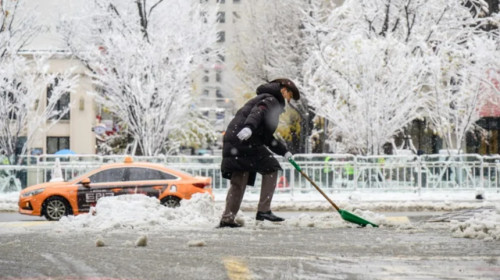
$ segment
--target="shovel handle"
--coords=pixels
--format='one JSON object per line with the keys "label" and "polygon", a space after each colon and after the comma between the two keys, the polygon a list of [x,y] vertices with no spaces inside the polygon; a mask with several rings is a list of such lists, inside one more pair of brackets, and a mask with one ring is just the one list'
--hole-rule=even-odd
{"label": "shovel handle", "polygon": [[294,160],[290,158],[289,161],[295,168],[298,172],[300,172],[302,176],[303,176],[315,187],[317,191],[321,193],[328,202],[339,212],[340,212],[340,208],[329,198],[315,182],[306,174]]}

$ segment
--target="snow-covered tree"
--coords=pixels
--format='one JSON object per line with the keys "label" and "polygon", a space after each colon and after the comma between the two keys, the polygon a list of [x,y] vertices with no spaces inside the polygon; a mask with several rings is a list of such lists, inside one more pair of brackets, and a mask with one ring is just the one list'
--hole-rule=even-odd
{"label": "snow-covered tree", "polygon": [[[424,108],[433,102],[433,71],[437,61],[454,58],[440,51],[439,46],[454,40],[453,46],[463,52],[467,48],[458,44],[473,40],[478,33],[484,32],[467,20],[472,18],[467,8],[458,1],[441,0],[437,1],[414,0],[400,1],[383,0],[367,1],[353,1],[347,0],[339,7],[326,12],[320,4],[313,4],[311,10],[307,11],[308,16],[305,25],[309,41],[313,42],[310,58],[306,64],[306,94],[319,115],[329,120],[333,126],[330,138],[341,142],[339,152],[354,151],[365,154],[377,154],[382,152],[382,146],[399,133],[414,119],[423,117]],[[450,82],[440,75],[439,79],[434,81],[442,83],[444,87],[449,88]],[[481,75],[481,70],[469,68],[475,72],[467,73],[468,77]],[[462,119],[472,117],[461,110],[456,110]],[[471,101],[463,99],[463,106],[472,106]],[[440,100],[445,98],[440,96],[448,91],[441,90],[438,94]],[[443,116],[448,123],[452,121],[451,116]],[[473,53],[474,49],[466,52]]]}
{"label": "snow-covered tree", "polygon": [[469,1],[469,6],[464,6],[457,2],[450,3],[446,6],[441,6],[439,17],[435,17],[428,20],[434,23],[432,28],[426,32],[426,40],[433,49],[426,54],[430,58],[428,82],[430,98],[426,106],[426,115],[429,119],[435,132],[445,141],[447,149],[463,149],[466,133],[475,128],[475,123],[480,117],[480,110],[488,100],[489,93],[497,89],[491,82],[488,75],[489,69],[500,69],[500,52],[498,30],[489,30],[490,18],[480,18],[473,15],[480,15],[485,6],[479,5],[483,2],[476,3]]}
{"label": "snow-covered tree", "polygon": [[131,0],[125,1],[108,0],[104,1],[87,1],[87,7],[79,18],[68,19],[60,28],[70,50],[76,57],[85,64],[97,90],[93,93],[96,101],[120,119],[122,128],[132,137],[144,155],[155,155],[166,152],[180,143],[175,136],[187,134],[190,129],[200,129],[207,124],[199,113],[190,110],[193,100],[193,88],[192,78],[203,61],[216,55],[215,46],[217,35],[215,27],[215,11],[195,0],[184,0],[162,1]]}
{"label": "snow-covered tree", "polygon": [[385,16],[383,6],[378,7],[373,3],[346,1],[343,5],[332,10],[330,14],[322,16],[321,6],[314,6],[306,25],[309,37],[316,44],[312,45],[311,56],[306,65],[306,93],[317,114],[324,117],[333,124],[330,138],[341,142],[340,152],[356,152],[366,154],[379,154],[382,150],[382,146],[419,114],[419,109],[423,102],[422,88],[426,72],[420,68],[424,65],[422,56],[411,55],[412,48],[406,44],[395,34],[385,35],[383,22],[374,22],[376,18]]}
{"label": "snow-covered tree", "polygon": [[276,1],[255,0],[242,2],[242,16],[238,25],[233,48],[229,50],[235,54],[237,75],[253,91],[258,84],[281,77],[286,77],[298,81],[301,77],[301,65],[305,58],[305,49],[300,30],[301,22],[301,16],[299,7],[288,2]]}
{"label": "snow-covered tree", "polygon": [[[59,111],[56,106],[63,95],[72,93],[78,81],[77,77],[68,72],[62,73],[48,73],[49,56],[34,56],[28,57],[19,53],[43,27],[37,23],[37,12],[23,5],[25,1],[0,1],[0,144],[0,151],[12,159],[16,153],[25,154],[27,149],[35,139],[35,135],[48,130],[54,124],[68,111],[69,107]],[[19,137],[26,137],[26,141],[22,147],[21,151],[15,151],[19,146]],[[45,93],[48,86],[50,90],[50,97],[46,100]]]}
{"label": "snow-covered tree", "polygon": [[[234,45],[230,50],[236,59],[235,67],[237,76],[248,88],[250,92],[254,92],[255,88],[259,85],[277,78],[288,78],[294,81],[301,90],[302,80],[302,66],[307,57],[305,42],[302,37],[302,15],[300,7],[307,4],[303,1],[273,1],[257,0],[243,2],[242,15],[237,30]],[[298,102],[294,102],[292,106],[300,116],[300,128],[289,130],[289,137],[294,147],[290,147],[295,152],[303,152],[307,136],[310,130],[309,106],[305,97]],[[285,124],[291,129],[295,124]],[[292,116],[288,119],[298,119]]]}

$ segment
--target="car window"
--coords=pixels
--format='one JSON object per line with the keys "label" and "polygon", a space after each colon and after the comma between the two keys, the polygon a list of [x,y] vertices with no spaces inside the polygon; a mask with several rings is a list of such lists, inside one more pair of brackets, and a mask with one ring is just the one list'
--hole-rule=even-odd
{"label": "car window", "polygon": [[131,167],[133,168],[129,168],[129,179],[130,181],[151,180],[166,180],[177,179],[177,176],[164,172],[155,169],[147,168]]}
{"label": "car window", "polygon": [[109,169],[101,171],[89,177],[91,183],[95,183],[123,181],[124,179],[125,168],[113,168],[113,169]]}

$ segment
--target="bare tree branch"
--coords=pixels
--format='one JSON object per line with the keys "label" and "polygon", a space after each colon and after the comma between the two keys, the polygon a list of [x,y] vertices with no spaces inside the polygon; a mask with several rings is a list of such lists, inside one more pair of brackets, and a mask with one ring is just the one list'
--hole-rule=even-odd
{"label": "bare tree branch", "polygon": [[148,17],[149,16],[151,16],[151,14],[156,7],[164,1],[162,0],[160,0],[153,5],[151,7],[149,11]]}

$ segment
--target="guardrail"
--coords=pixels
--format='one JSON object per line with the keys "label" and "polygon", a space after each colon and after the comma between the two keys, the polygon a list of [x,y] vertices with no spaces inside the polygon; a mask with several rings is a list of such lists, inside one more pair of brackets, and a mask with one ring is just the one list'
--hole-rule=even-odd
{"label": "guardrail", "polygon": [[[364,189],[383,191],[419,191],[423,189],[475,189],[479,188],[500,192],[500,156],[484,156],[473,154],[451,155],[393,156],[357,156],[345,154],[297,154],[293,158],[309,176],[320,186],[328,191],[350,191]],[[59,159],[64,178],[69,179],[107,163],[124,161],[125,156],[69,155],[43,155],[24,158],[23,165],[0,165],[0,192],[19,190],[27,186],[49,181],[51,177],[56,159]],[[225,191],[228,187],[229,182],[221,177],[220,168],[221,156],[172,156],[144,157],[136,156],[133,160],[158,163],[176,169],[182,170],[193,175],[212,177],[212,185],[215,191]],[[304,178],[288,163],[278,156],[284,170],[279,173],[277,192],[305,192],[313,189],[309,182]],[[249,187],[248,191],[259,191],[261,182],[257,181],[254,187]]]}

